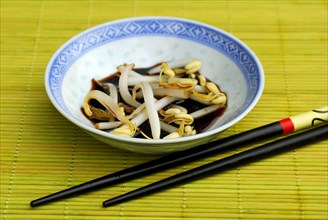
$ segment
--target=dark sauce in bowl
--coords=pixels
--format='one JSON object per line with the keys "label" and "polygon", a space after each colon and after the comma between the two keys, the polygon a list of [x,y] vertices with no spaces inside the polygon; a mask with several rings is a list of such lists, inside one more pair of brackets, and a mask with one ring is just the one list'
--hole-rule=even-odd
{"label": "dark sauce in bowl", "polygon": [[[205,131],[214,124],[217,119],[222,116],[227,107],[223,107],[198,119],[195,119],[192,125],[198,134]],[[103,83],[111,83],[118,88],[120,73],[116,72],[102,79],[97,81],[92,78],[92,85],[91,90],[99,90],[107,94],[108,94],[108,91],[104,89],[101,85]],[[184,99],[172,103],[164,108],[164,110],[169,108],[173,105],[178,105],[186,108],[188,113],[191,113],[198,110],[205,108],[207,106],[196,101],[189,99]],[[148,136],[151,137],[151,132],[150,125],[148,119],[143,124],[138,127]],[[144,68],[138,68],[132,69],[142,75],[148,75],[147,72],[151,69],[155,67],[160,65],[161,63],[150,67]],[[95,100],[90,100],[89,105],[98,108],[105,110],[103,106]],[[94,124],[101,122],[85,115],[83,108],[81,110],[86,117]],[[145,138],[141,133],[137,132],[134,138]],[[161,138],[169,134],[162,130],[161,133]],[[123,99],[118,95],[118,102],[125,103]],[[137,101],[143,102],[143,100],[139,100]],[[211,80],[205,79],[209,82]],[[218,88],[220,87],[216,84]]]}

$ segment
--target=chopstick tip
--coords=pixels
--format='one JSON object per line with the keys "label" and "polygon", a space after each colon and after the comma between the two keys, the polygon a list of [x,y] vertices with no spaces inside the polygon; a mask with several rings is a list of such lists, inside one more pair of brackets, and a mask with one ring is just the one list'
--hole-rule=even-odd
{"label": "chopstick tip", "polygon": [[37,205],[35,200],[33,201],[31,201],[30,204],[31,207],[36,207]]}
{"label": "chopstick tip", "polygon": [[110,206],[110,203],[107,201],[109,200],[105,201],[102,203],[103,208],[104,207],[105,208]]}
{"label": "chopstick tip", "polygon": [[104,208],[118,204],[122,202],[123,202],[123,200],[121,196],[117,196],[119,197],[115,197],[111,199],[109,199],[103,202],[102,204]]}

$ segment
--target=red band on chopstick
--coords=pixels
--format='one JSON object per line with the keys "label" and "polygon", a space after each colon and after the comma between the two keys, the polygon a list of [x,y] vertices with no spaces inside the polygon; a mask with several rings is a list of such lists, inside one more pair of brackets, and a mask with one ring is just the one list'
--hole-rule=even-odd
{"label": "red band on chopstick", "polygon": [[283,134],[285,134],[283,135],[288,134],[293,132],[295,128],[293,123],[291,119],[289,118],[285,118],[287,119],[283,119],[279,121],[279,122],[283,129]]}

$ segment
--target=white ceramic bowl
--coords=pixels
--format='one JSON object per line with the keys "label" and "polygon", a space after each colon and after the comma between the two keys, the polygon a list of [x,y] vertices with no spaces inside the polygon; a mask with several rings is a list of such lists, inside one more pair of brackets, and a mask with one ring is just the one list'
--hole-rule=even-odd
{"label": "white ceramic bowl", "polygon": [[[196,146],[209,141],[240,120],[251,111],[258,101],[262,93],[264,85],[264,73],[260,62],[254,53],[243,43],[233,36],[215,27],[194,21],[184,19],[168,17],[137,17],[109,22],[84,31],[71,39],[58,49],[51,59],[47,67],[45,75],[45,84],[48,95],[51,101],[61,114],[95,138],[113,147],[135,152],[152,154],[178,151]],[[90,91],[92,78],[101,79],[116,71],[117,66],[124,63],[135,63],[137,67],[148,67],[160,62],[173,60],[187,57],[200,59],[203,64],[200,72],[212,81],[220,85],[221,90],[227,94],[228,100],[228,106],[222,117],[218,119],[210,129],[203,133],[177,139],[168,139],[154,140],[135,138],[126,138],[95,129],[88,119],[81,113],[81,107],[86,94]]]}

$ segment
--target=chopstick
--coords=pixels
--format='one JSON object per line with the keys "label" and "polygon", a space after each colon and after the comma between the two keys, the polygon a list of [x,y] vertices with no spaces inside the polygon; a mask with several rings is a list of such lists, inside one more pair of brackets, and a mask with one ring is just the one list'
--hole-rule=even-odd
{"label": "chopstick", "polygon": [[29,206],[34,207],[84,193],[99,189],[103,187],[108,186],[122,182],[126,180],[131,180],[138,177],[139,178],[143,176],[176,166],[180,164],[189,162],[222,152],[233,147],[238,147],[279,135],[284,135],[304,129],[328,120],[328,105],[319,109],[310,111],[305,113],[283,119],[257,128],[215,141],[206,144],[182,151],[170,154],[166,156],[153,160],[110,174],[104,176],[70,188],[48,195],[32,201]]}
{"label": "chopstick", "polygon": [[182,184],[206,176],[237,166],[270,156],[273,154],[281,153],[281,151],[306,145],[312,142],[322,140],[328,137],[328,124],[300,133],[257,147],[210,163],[201,166],[167,178],[145,186],[105,201],[103,202],[103,206],[106,207],[148,195],[155,192],[161,191],[170,187]]}

